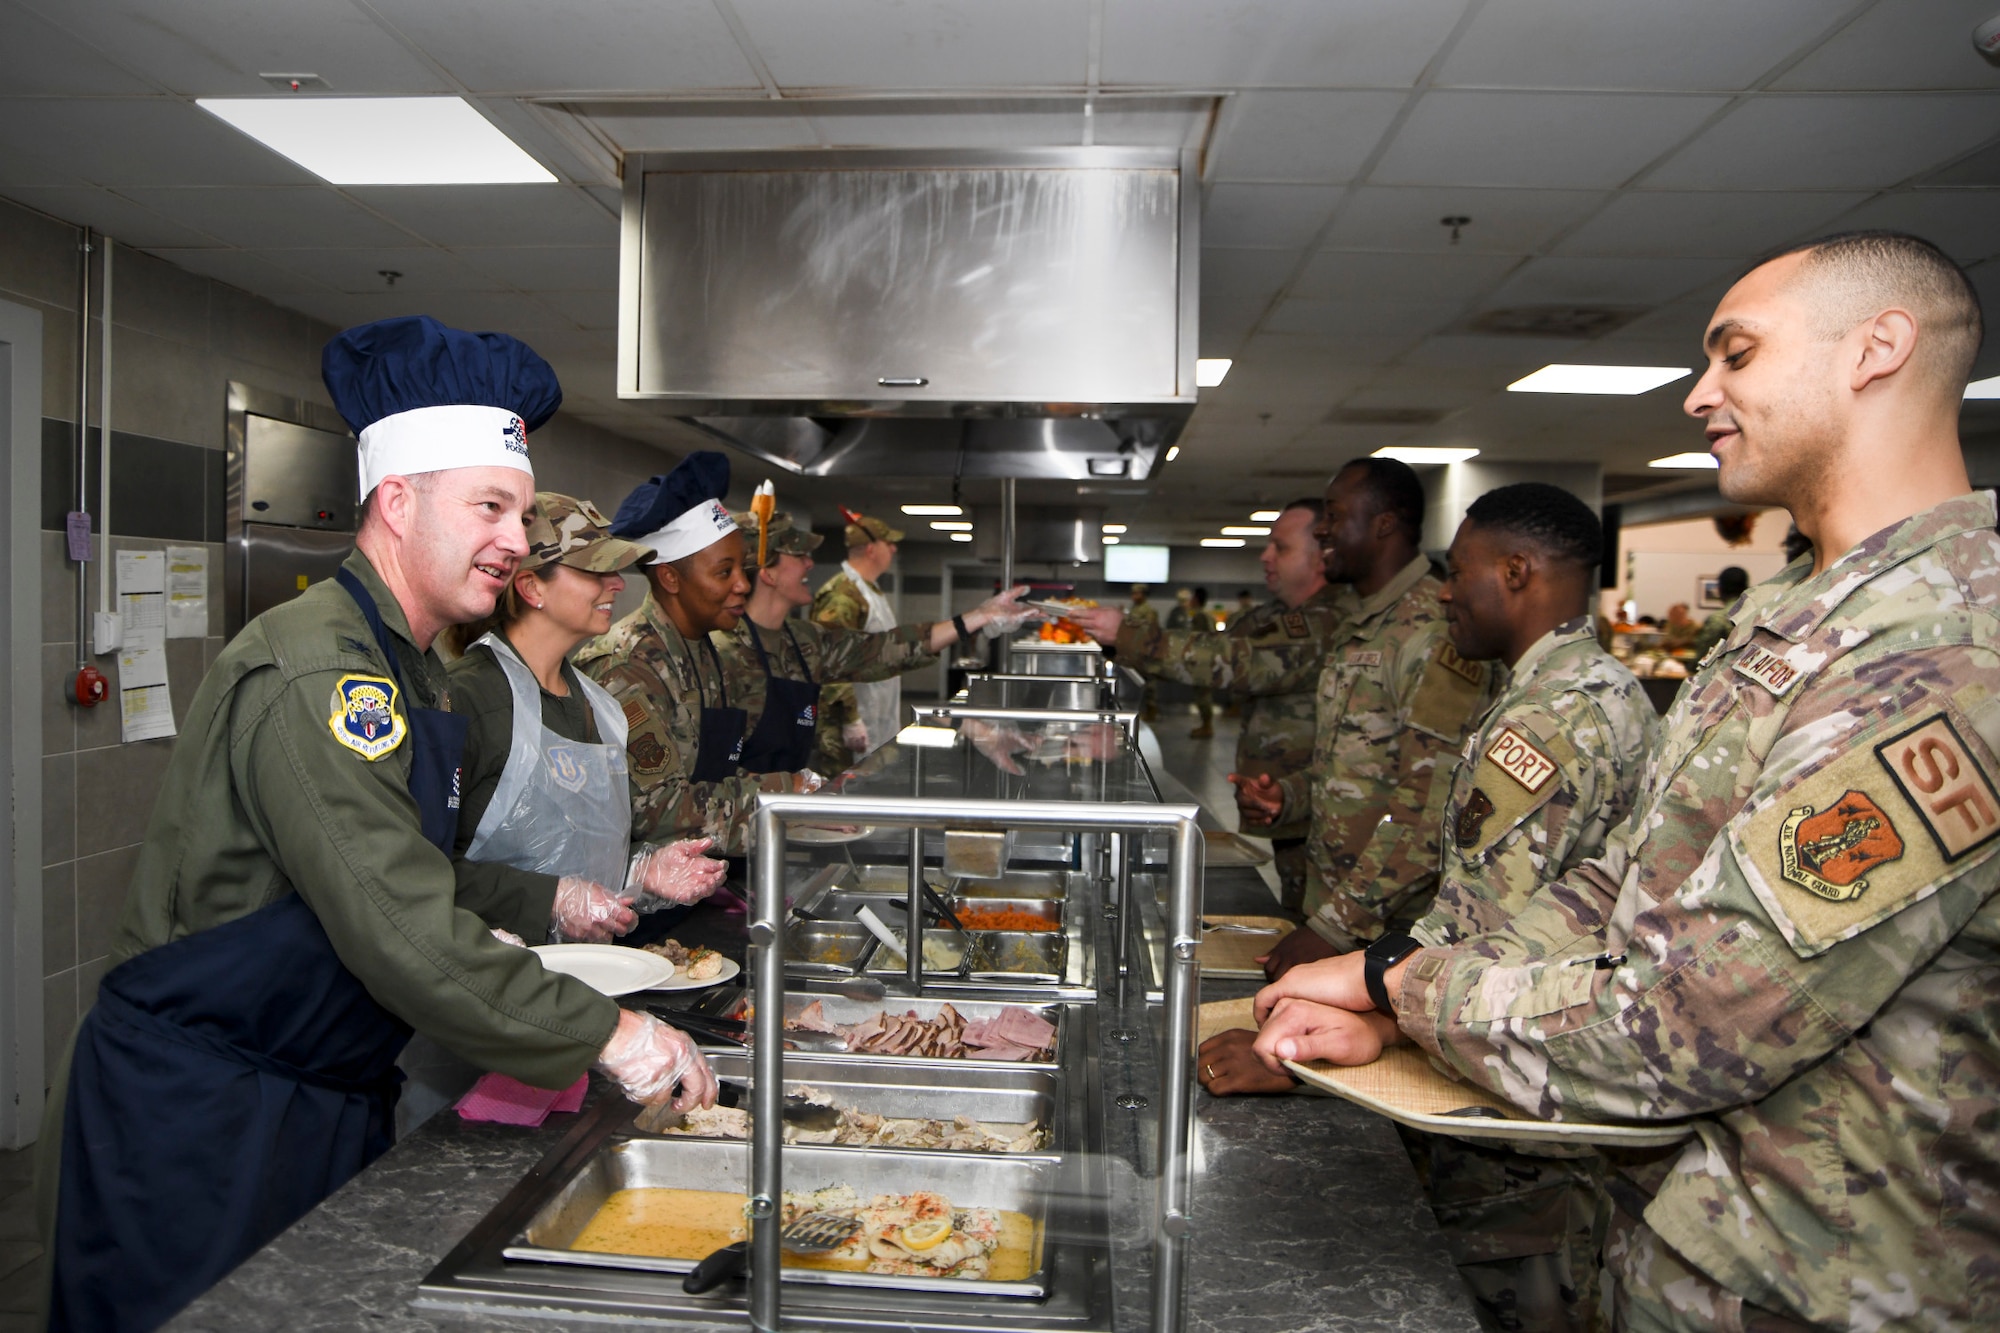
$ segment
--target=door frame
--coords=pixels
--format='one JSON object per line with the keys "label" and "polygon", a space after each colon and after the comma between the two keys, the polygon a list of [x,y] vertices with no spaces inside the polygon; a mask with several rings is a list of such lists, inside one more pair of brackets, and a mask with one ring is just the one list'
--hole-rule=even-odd
{"label": "door frame", "polygon": [[42,544],[40,528],[43,317],[38,310],[0,299],[0,441],[0,526],[0,549],[4,549],[8,613],[0,619],[0,654],[10,667],[0,685],[0,801],[11,816],[0,820],[0,957],[6,960],[6,980],[0,984],[0,1147],[15,1148],[31,1143],[39,1133],[45,1082],[42,875]]}

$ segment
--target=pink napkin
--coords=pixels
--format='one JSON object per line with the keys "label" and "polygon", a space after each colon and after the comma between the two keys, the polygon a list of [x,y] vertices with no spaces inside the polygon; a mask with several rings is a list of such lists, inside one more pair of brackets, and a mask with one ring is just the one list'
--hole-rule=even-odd
{"label": "pink napkin", "polygon": [[566,1089],[552,1091],[533,1087],[494,1071],[481,1077],[455,1108],[463,1119],[527,1126],[540,1126],[552,1112],[575,1112],[581,1107],[588,1087],[588,1075],[581,1077]]}

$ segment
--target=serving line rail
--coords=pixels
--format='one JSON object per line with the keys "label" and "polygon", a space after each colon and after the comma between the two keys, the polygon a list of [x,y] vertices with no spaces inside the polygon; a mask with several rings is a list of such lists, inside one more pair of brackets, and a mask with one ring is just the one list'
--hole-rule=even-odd
{"label": "serving line rail", "polygon": [[[783,1169],[784,1013],[785,847],[790,823],[839,823],[910,828],[913,844],[910,923],[921,921],[917,887],[923,872],[921,838],[923,831],[1004,833],[1017,829],[1088,830],[1114,835],[1163,831],[1170,839],[1167,955],[1162,1018],[1164,1028],[1152,1273],[1152,1328],[1166,1331],[1181,1327],[1191,1189],[1189,1142],[1203,854],[1197,806],[815,795],[762,795],[756,815],[752,917],[748,931],[755,1004],[752,1070],[750,1322],[761,1333],[775,1333],[780,1324],[782,1251],[780,1233]],[[1037,721],[1077,721],[1079,714],[1031,710],[980,710],[986,714],[1024,712]],[[911,973],[920,980],[922,949],[914,941],[907,952]]]}

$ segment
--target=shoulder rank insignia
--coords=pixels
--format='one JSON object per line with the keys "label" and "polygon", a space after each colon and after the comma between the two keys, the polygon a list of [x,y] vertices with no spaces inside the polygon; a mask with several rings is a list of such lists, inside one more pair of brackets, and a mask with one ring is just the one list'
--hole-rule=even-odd
{"label": "shoulder rank insignia", "polygon": [[1905,846],[1889,816],[1864,792],[1849,789],[1828,809],[1820,813],[1810,804],[1791,809],[1780,828],[1780,865],[1783,878],[1829,901],[1844,901],[1859,897],[1867,888],[1866,874],[1875,868],[1903,857]]}
{"label": "shoulder rank insignia", "polygon": [[396,711],[397,686],[388,678],[365,675],[344,675],[339,679],[332,697],[329,730],[336,741],[368,760],[374,761],[395,750],[407,734],[405,719]]}

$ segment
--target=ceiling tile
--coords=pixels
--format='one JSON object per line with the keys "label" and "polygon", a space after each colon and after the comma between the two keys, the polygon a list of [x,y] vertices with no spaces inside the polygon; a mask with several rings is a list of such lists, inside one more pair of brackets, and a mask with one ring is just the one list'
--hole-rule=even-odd
{"label": "ceiling tile", "polygon": [[354,187],[348,192],[363,203],[432,242],[445,247],[548,244],[617,245],[618,222],[581,191],[561,185],[494,185],[490,186],[448,186]]}
{"label": "ceiling tile", "polygon": [[711,0],[595,0],[585,5],[552,5],[535,0],[372,0],[377,11],[474,92],[547,94],[570,90],[669,92],[759,87],[756,75]]}
{"label": "ceiling tile", "polygon": [[63,164],[84,181],[113,188],[174,185],[195,181],[211,185],[282,185],[315,183],[315,177],[194,106],[167,98],[87,99],[32,98],[0,101],[0,146]]}
{"label": "ceiling tile", "polygon": [[[1600,206],[1609,195],[1597,191],[1539,190],[1492,188],[1395,188],[1364,186],[1350,191],[1328,235],[1328,245],[1346,248],[1441,254],[1494,253],[1518,255],[1538,251],[1553,237]],[[1441,218],[1469,217],[1456,243]]]}
{"label": "ceiling tile", "polygon": [[1695,192],[1635,191],[1620,196],[1554,248],[1557,255],[1614,257],[1715,256],[1745,259],[1818,229],[1870,196],[1856,192]]}
{"label": "ceiling tile", "polygon": [[1921,183],[1926,186],[1977,187],[2000,187],[2000,142],[1995,142],[1925,178]]}
{"label": "ceiling tile", "polygon": [[1259,180],[1339,183],[1351,179],[1373,151],[1407,98],[1397,92],[1245,92],[1225,102],[1205,175],[1212,180]]}
{"label": "ceiling tile", "polygon": [[367,16],[363,6],[311,0],[56,0],[31,0],[38,10],[111,58],[174,91],[189,96],[270,95],[273,90],[258,75],[268,72],[316,72],[337,93],[443,93],[451,89],[415,56]]}
{"label": "ceiling tile", "polygon": [[272,298],[342,328],[395,316],[426,314],[456,328],[513,333],[533,345],[535,330],[571,328],[570,322],[531,297],[513,294],[477,292],[409,293],[386,291],[372,294],[335,293],[291,294]]}
{"label": "ceiling tile", "polygon": [[465,248],[455,251],[466,263],[512,287],[528,291],[582,291],[615,290],[618,284],[619,254],[615,244],[591,247],[521,247]]}
{"label": "ceiling tile", "polygon": [[1965,265],[2000,254],[2000,189],[1982,190],[1929,190],[1907,191],[1877,198],[1837,220],[1839,229],[1888,229],[1915,233],[1934,243]]}
{"label": "ceiling tile", "polygon": [[[240,249],[200,249],[148,248],[150,253],[191,272],[215,279],[248,292],[278,300],[277,294],[308,292],[318,296],[325,289],[296,272],[273,264],[263,258]],[[280,304],[292,305],[289,301],[279,300]]]}
{"label": "ceiling tile", "polygon": [[1639,259],[1564,258],[1534,258],[1489,296],[1487,304],[1495,309],[1520,305],[1565,304],[1657,305],[1679,297],[1733,267],[1728,261],[1701,258]]}
{"label": "ceiling tile", "polygon": [[624,152],[795,148],[818,146],[817,132],[805,113],[805,104],[766,100],[725,104],[693,103],[684,105],[584,103],[572,111]]}
{"label": "ceiling tile", "polygon": [[159,90],[124,70],[65,31],[16,4],[0,5],[0,25],[5,31],[5,41],[0,43],[0,87],[15,95],[51,93],[73,96],[100,94],[146,94]]}
{"label": "ceiling tile", "polygon": [[1086,78],[1089,8],[1066,0],[929,0],[915,4],[892,0],[734,0],[735,10],[774,79],[784,88],[859,88],[863,89],[1081,87]]}
{"label": "ceiling tile", "polygon": [[351,203],[329,186],[303,186],[264,189],[216,188],[128,189],[121,193],[164,216],[218,238],[230,245],[258,249],[360,245],[410,246],[413,238]]}
{"label": "ceiling tile", "polygon": [[1619,185],[1693,131],[1707,117],[1726,103],[1716,97],[1493,92],[1432,92],[1423,97],[1371,175],[1373,183],[1398,184],[1538,186],[1562,188],[1607,188]]}
{"label": "ceiling tile", "polygon": [[1454,253],[1437,256],[1328,250],[1313,255],[1298,286],[1298,295],[1317,300],[1367,300],[1443,302],[1463,307],[1502,280],[1521,261],[1515,256]]}
{"label": "ceiling tile", "polygon": [[1378,338],[1403,344],[1419,336],[1430,333],[1454,319],[1462,308],[1453,302],[1338,301],[1311,300],[1295,296],[1284,299],[1265,321],[1263,328],[1272,333],[1322,336]]}
{"label": "ceiling tile", "polygon": [[1207,247],[1201,254],[1200,354],[1206,356],[1234,356],[1297,265],[1300,257],[1299,252],[1262,249],[1236,250]]}
{"label": "ceiling tile", "polygon": [[1592,344],[1573,340],[1463,335],[1439,335],[1428,338],[1400,359],[1401,364],[1413,367],[1469,368],[1486,367],[1514,369],[1509,381],[1546,364],[1573,358]]}
{"label": "ceiling tile", "polygon": [[1869,189],[1889,187],[1970,149],[2000,132],[2000,98],[1972,95],[1864,95],[1849,96],[1759,96],[1739,105],[1646,178],[1648,187],[1726,189]]}
{"label": "ceiling tile", "polygon": [[1465,0],[1401,0],[1390,6],[1363,0],[1261,0],[1255,5],[1212,4],[1201,0],[1107,0],[1104,7],[1102,77],[1106,83],[1125,86],[1250,87],[1277,85],[1407,87],[1412,85],[1466,8]]}
{"label": "ceiling tile", "polygon": [[158,247],[212,247],[223,243],[216,237],[178,223],[108,191],[85,187],[55,188],[9,187],[7,195],[22,203],[73,224],[88,225],[115,238],[120,243],[148,250]]}
{"label": "ceiling tile", "polygon": [[1297,249],[1310,241],[1326,221],[1343,192],[1339,187],[1294,185],[1221,183],[1211,188],[1202,211],[1202,235],[1205,243],[1221,247],[1257,247]]}
{"label": "ceiling tile", "polygon": [[618,323],[619,296],[615,291],[549,291],[536,294],[538,300],[549,306],[581,328],[615,334]]}
{"label": "ceiling tile", "polygon": [[1112,98],[1094,103],[1094,142],[1099,145],[1114,146],[1199,148],[1206,134],[1212,110],[1212,99],[1202,99],[1201,104],[1192,107],[1183,99]]}
{"label": "ceiling tile", "polygon": [[1973,48],[1969,37],[1974,27],[1995,14],[1993,0],[1881,0],[1866,13],[1778,79],[1774,88],[1812,90],[1958,88],[1985,89],[1993,87],[1993,71]]}
{"label": "ceiling tile", "polygon": [[1606,5],[1600,0],[1487,0],[1459,40],[1436,80],[1438,86],[1668,90],[1736,90],[1745,88],[1797,48],[1823,31],[1830,17],[1825,0],[1766,0],[1746,7],[1737,0],[1677,0],[1668,4]]}
{"label": "ceiling tile", "polygon": [[[431,247],[398,247],[261,250],[258,257],[336,291],[359,295],[392,294],[412,297],[440,292],[498,290],[497,280],[447,252]],[[393,282],[384,276],[385,272],[397,274]]]}
{"label": "ceiling tile", "polygon": [[1053,105],[1036,99],[1023,105],[995,99],[978,103],[955,105],[948,109],[930,109],[894,101],[850,105],[844,101],[821,102],[810,118],[820,143],[838,147],[931,148],[991,148],[1081,145],[1085,123],[1080,102]]}

